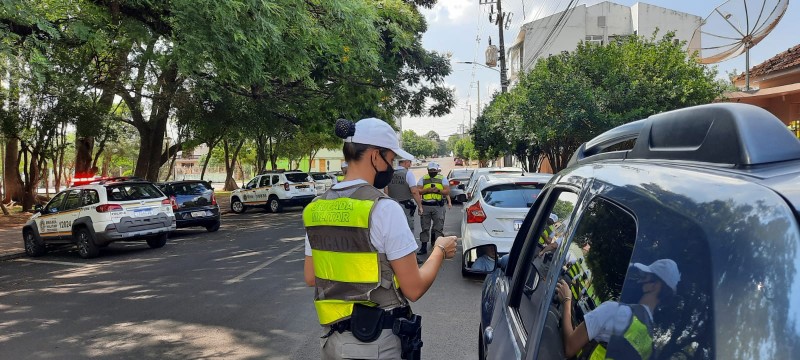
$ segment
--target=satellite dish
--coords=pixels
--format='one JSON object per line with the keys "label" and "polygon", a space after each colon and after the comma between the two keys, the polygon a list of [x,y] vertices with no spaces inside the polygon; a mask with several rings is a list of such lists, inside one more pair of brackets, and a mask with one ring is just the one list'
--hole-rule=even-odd
{"label": "satellite dish", "polygon": [[729,0],[713,10],[695,31],[690,43],[699,44],[699,62],[705,64],[716,63],[731,59],[745,53],[746,57],[746,68],[745,72],[746,84],[745,90],[750,90],[749,71],[749,50],[767,36],[780,20],[787,9],[789,0]]}

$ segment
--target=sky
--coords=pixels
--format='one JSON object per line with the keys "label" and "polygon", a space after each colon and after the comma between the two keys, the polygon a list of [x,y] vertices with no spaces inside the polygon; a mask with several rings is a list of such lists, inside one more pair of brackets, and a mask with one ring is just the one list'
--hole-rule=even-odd
{"label": "sky", "polygon": [[[402,130],[413,130],[420,135],[432,130],[445,138],[460,131],[462,123],[468,127],[471,109],[472,120],[477,116],[479,102],[484,108],[491,98],[491,94],[500,88],[499,71],[458,62],[471,61],[485,63],[485,53],[490,36],[493,44],[498,45],[498,27],[488,21],[489,5],[479,5],[479,0],[439,0],[435,8],[422,10],[429,27],[423,38],[423,44],[429,50],[452,54],[452,74],[445,79],[446,86],[454,88],[456,96],[456,105],[450,114],[442,117],[406,117],[402,119]],[[791,1],[787,11],[775,29],[750,51],[750,62],[752,67],[800,43],[800,5]],[[542,17],[564,10],[570,0],[503,0],[502,6],[505,13],[512,13],[509,29],[504,34],[506,48],[513,44],[522,25],[535,19],[537,14]],[[651,0],[646,3],[695,15],[705,18],[719,5],[724,4],[723,0]],[[742,72],[745,68],[745,55],[716,64],[721,78],[728,72],[735,70]],[[630,6],[639,1],[615,0],[614,3]],[[593,0],[580,0],[579,4],[593,5],[603,1]],[[729,0],[761,4],[763,0]]]}

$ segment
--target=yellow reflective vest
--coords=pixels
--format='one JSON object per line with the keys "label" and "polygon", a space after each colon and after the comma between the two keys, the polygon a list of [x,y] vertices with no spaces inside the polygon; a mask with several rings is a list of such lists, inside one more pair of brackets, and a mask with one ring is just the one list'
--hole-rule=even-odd
{"label": "yellow reflective vest", "polygon": [[331,189],[316,199],[304,209],[303,218],[312,251],[312,258],[315,275],[315,306],[320,324],[328,325],[350,318],[355,303],[389,309],[409,304],[402,294],[385,253],[379,253],[370,240],[369,222],[370,216],[376,202],[386,196],[371,185],[363,183],[340,189]]}
{"label": "yellow reflective vest", "polygon": [[[444,188],[442,184],[443,177],[441,175],[437,175],[432,178],[427,174],[423,176],[423,189],[430,188],[436,188],[440,190],[440,192]],[[422,196],[423,201],[442,201],[443,198],[441,193],[427,193]]]}

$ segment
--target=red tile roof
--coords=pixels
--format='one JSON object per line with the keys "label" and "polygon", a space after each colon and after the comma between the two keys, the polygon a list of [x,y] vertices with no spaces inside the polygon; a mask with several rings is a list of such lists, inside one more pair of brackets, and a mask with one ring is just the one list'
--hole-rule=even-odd
{"label": "red tile roof", "polygon": [[[751,78],[759,76],[764,76],[776,72],[800,66],[800,44],[799,44],[769,59],[762,63],[751,68],[750,73]],[[745,77],[745,73],[741,73],[734,81],[743,81]]]}

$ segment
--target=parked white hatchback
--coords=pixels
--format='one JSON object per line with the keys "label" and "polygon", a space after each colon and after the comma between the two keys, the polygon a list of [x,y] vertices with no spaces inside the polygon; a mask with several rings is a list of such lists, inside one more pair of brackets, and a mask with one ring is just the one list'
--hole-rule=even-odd
{"label": "parked white hatchback", "polygon": [[[535,173],[522,176],[493,178],[492,176],[479,179],[472,189],[471,199],[467,200],[467,194],[459,195],[460,201],[464,201],[461,231],[463,244],[462,249],[471,249],[481,245],[492,244],[496,245],[496,251],[500,254],[508,253],[528,211],[552,175]],[[461,271],[463,276],[469,273],[465,260],[475,261],[475,259],[464,259],[473,253],[463,252]]]}
{"label": "parked white hatchback", "polygon": [[113,178],[86,185],[78,186],[58,193],[43,207],[37,207],[37,211],[23,227],[23,238],[25,251],[30,256],[39,256],[46,253],[48,244],[76,244],[79,255],[84,258],[91,258],[97,256],[100,248],[116,241],[145,240],[151,248],[160,248],[166,244],[169,232],[176,229],[176,222],[170,200],[157,188],[151,183],[143,180],[126,178]]}

